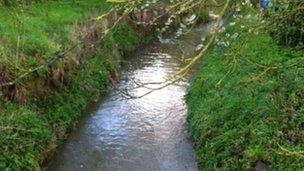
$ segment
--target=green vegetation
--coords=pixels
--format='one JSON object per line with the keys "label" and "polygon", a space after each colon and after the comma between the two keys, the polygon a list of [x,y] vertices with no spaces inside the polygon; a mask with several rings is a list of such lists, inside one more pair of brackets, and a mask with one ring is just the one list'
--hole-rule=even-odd
{"label": "green vegetation", "polygon": [[[48,92],[38,99],[33,99],[24,107],[8,102],[1,105],[4,105],[1,113],[3,113],[0,118],[1,132],[0,139],[1,148],[0,163],[0,169],[27,170],[37,169],[45,154],[63,139],[69,127],[77,121],[77,119],[84,110],[88,101],[93,97],[98,98],[99,96],[100,90],[105,90],[108,85],[109,69],[113,68],[113,62],[117,63],[118,57],[113,54],[94,54],[87,59],[81,70],[68,73],[66,85],[59,84],[57,90]],[[104,55],[109,55],[108,57]]]}
{"label": "green vegetation", "polygon": [[304,86],[304,61],[303,50],[279,46],[269,33],[273,28],[269,29],[268,21],[272,19],[263,20],[250,8],[231,16],[218,38],[216,46],[212,48],[206,56],[200,70],[191,85],[187,97],[187,103],[189,111],[188,119],[192,138],[195,146],[198,163],[201,170],[251,170],[261,168],[275,170],[302,170],[304,166]]}
{"label": "green vegetation", "polygon": [[[41,165],[51,151],[65,138],[68,131],[77,121],[89,101],[98,99],[101,93],[107,90],[111,80],[110,75],[118,68],[121,55],[129,52],[141,44],[150,41],[155,35],[150,32],[148,26],[164,26],[160,32],[175,29],[178,25],[192,27],[193,20],[203,24],[211,20],[207,9],[214,9],[218,12],[224,6],[223,14],[230,1],[233,5],[229,9],[232,14],[225,19],[225,27],[219,30],[219,36],[215,36],[218,30],[212,28],[212,35],[203,40],[205,45],[199,54],[207,52],[201,69],[189,88],[187,99],[189,115],[188,119],[192,138],[194,142],[200,170],[251,170],[255,169],[290,170],[300,170],[304,168],[304,100],[303,3],[299,1],[290,3],[276,4],[273,11],[268,11],[264,17],[260,17],[254,8],[235,0],[227,1],[180,1],[179,3],[164,1],[168,7],[162,10],[154,23],[148,23],[153,18],[147,13],[159,13],[152,8],[141,13],[134,5],[150,6],[144,0],[139,2],[131,1],[112,1],[117,4],[126,4],[117,8],[120,13],[134,11],[132,15],[119,18],[120,22],[111,21],[91,20],[112,9],[105,0],[88,0],[84,1],[66,0],[0,0],[0,37],[0,170],[40,170]],[[178,75],[188,72],[191,66],[199,59],[197,55]],[[141,20],[147,27],[141,25],[131,26],[136,23],[136,19]],[[115,25],[106,33],[107,25]],[[217,45],[211,47],[213,39]]]}
{"label": "green vegetation", "polygon": [[209,12],[206,10],[199,10],[197,18],[197,22],[200,23],[206,23],[210,22],[211,18],[210,19]]}
{"label": "green vegetation", "polygon": [[14,6],[18,5],[23,4],[23,5],[36,3],[41,2],[45,2],[50,0],[0,0],[0,6]]}
{"label": "green vegetation", "polygon": [[101,1],[97,0],[90,0],[81,2],[69,0],[70,1],[51,1],[31,5],[14,7],[0,7],[0,17],[6,19],[1,21],[0,26],[0,47],[1,51],[0,56],[0,71],[9,73],[10,77],[15,77],[22,74],[29,69],[36,67],[44,63],[51,58],[53,58],[53,54],[58,51],[70,47],[76,37],[73,37],[76,27],[75,23],[85,21],[95,15],[95,16],[108,9],[109,5],[105,3],[105,0]]}
{"label": "green vegetation", "polygon": [[[79,44],[81,48],[77,47],[67,54],[66,58],[60,59],[47,68],[35,72],[22,79],[15,85],[1,88],[0,99],[0,170],[40,170],[40,166],[47,154],[55,148],[66,136],[68,130],[77,120],[86,108],[88,102],[99,98],[100,93],[106,90],[109,85],[110,73],[119,66],[119,59],[122,52],[129,52],[141,43],[151,40],[153,36],[149,35],[139,36],[133,28],[125,22],[121,21],[103,40],[98,39],[102,31],[88,20],[101,14],[100,12],[109,8],[105,1],[94,0],[78,1],[70,1],[51,1],[24,6],[12,7],[1,7],[0,15],[6,19],[0,22],[0,83],[10,81],[31,70],[44,64],[54,57],[53,54],[58,51],[68,49],[75,44]],[[82,41],[80,34],[85,35]],[[85,37],[92,34],[96,37]]]}
{"label": "green vegetation", "polygon": [[292,2],[287,2],[280,4],[275,4],[275,14],[272,20],[273,24],[275,25],[275,29],[272,30],[271,34],[278,43],[282,45],[286,45],[294,47],[302,47],[304,46],[303,41],[304,43],[304,29],[303,31],[304,25],[304,10],[303,5],[304,7],[304,1],[290,1]]}

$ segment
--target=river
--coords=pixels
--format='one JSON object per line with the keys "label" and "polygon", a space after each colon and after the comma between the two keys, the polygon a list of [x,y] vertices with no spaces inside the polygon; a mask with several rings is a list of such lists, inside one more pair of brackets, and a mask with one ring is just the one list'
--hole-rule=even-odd
{"label": "river", "polygon": [[[184,97],[188,83],[194,73],[190,73],[186,78],[177,83],[160,90],[156,91],[141,98],[130,99],[126,98],[117,90],[111,90],[90,112],[82,118],[77,126],[71,133],[67,141],[59,148],[54,157],[47,170],[52,171],[103,171],[121,170],[126,171],[196,171],[197,167],[194,150],[191,143],[188,138],[186,117],[187,113],[185,104]],[[187,34],[177,37],[176,35],[150,44],[139,49],[128,57],[124,59],[126,61],[121,69],[119,78],[117,82],[117,86],[120,90],[127,89],[131,89],[139,82],[155,82],[162,81],[167,77],[177,72],[180,68],[186,64],[183,58],[195,53],[198,44],[201,44],[201,35],[207,35],[210,29],[210,25],[206,25],[195,28]],[[146,88],[140,88],[132,91],[132,95],[139,96],[148,91]]]}

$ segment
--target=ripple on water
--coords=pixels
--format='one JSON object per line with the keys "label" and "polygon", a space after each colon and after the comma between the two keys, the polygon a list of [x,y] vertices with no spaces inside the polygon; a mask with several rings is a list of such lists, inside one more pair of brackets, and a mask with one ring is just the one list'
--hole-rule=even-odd
{"label": "ripple on water", "polygon": [[[152,93],[139,99],[125,99],[116,91],[112,91],[101,103],[98,110],[94,114],[87,116],[75,131],[73,131],[67,142],[59,151],[49,169],[54,171],[101,170],[128,170],[133,171],[140,170],[181,171],[185,170],[189,171],[197,169],[193,148],[187,137],[186,110],[184,102],[184,96],[188,82],[186,77],[183,81],[177,84],[173,84],[161,90]],[[185,65],[181,59],[183,55],[179,48],[183,46],[183,51],[187,54],[193,54],[197,45],[201,42],[199,34],[206,33],[209,27],[194,29],[189,35],[181,36],[177,39],[166,40],[171,43],[154,43],[147,47],[133,54],[130,58],[127,66],[123,67],[120,80],[117,86],[122,89],[129,89],[137,85],[135,82],[157,82],[162,81],[167,77],[177,72],[179,68]],[[130,92],[135,95],[141,95],[149,90],[142,88]],[[160,85],[149,85],[153,87]]]}

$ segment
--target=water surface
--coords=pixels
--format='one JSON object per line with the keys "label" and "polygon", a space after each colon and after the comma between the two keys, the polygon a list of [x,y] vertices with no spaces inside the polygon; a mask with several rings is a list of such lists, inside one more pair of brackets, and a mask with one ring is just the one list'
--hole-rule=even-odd
{"label": "water surface", "polygon": [[[48,170],[53,171],[79,171],[83,170],[88,171],[112,170],[135,171],[193,171],[197,170],[194,151],[187,135],[186,108],[184,101],[184,97],[189,78],[186,78],[178,83],[165,88],[138,99],[127,99],[117,90],[112,90],[100,103],[97,110],[95,110],[81,120],[78,127],[72,132],[67,141],[58,151],[50,165]],[[201,34],[208,34],[209,26],[203,26],[194,29],[188,34],[177,38],[173,36],[172,38],[164,39],[160,42],[155,42],[150,45],[140,49],[125,60],[127,62],[122,69],[120,78],[117,82],[117,86],[120,90],[125,89],[131,89],[136,86],[139,82],[155,82],[162,81],[167,77],[177,72],[181,67],[185,65],[184,58],[189,55],[194,54],[197,45],[201,43]],[[148,91],[146,88],[140,88],[129,92],[138,97]]]}

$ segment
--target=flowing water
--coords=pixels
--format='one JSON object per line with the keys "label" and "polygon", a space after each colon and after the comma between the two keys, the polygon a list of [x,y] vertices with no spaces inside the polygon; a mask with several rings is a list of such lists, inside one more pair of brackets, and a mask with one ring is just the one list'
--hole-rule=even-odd
{"label": "flowing water", "polygon": [[[193,171],[197,170],[194,151],[187,135],[186,108],[184,101],[184,97],[191,72],[188,77],[177,83],[137,99],[126,99],[117,89],[110,92],[99,104],[97,108],[83,118],[78,125],[72,132],[67,141],[58,151],[50,165],[48,170],[53,171],[100,171],[104,170],[143,171],[141,170],[156,171]],[[177,38],[176,35],[172,37],[149,45],[140,49],[125,60],[129,62],[122,68],[120,77],[117,82],[117,86],[120,90],[125,89],[130,89],[140,82],[155,82],[162,81],[167,77],[177,72],[181,67],[185,65],[184,57],[195,53],[197,46],[201,41],[201,35],[207,35],[211,27],[207,25],[196,28],[186,35],[183,35]],[[149,91],[143,87],[132,91],[132,95],[139,96]],[[152,85],[156,87],[159,85]]]}

